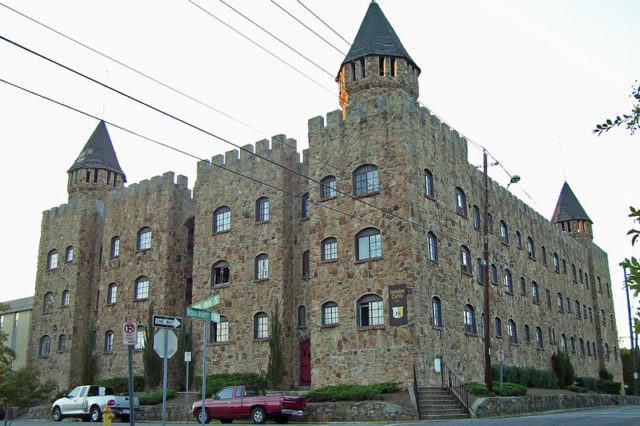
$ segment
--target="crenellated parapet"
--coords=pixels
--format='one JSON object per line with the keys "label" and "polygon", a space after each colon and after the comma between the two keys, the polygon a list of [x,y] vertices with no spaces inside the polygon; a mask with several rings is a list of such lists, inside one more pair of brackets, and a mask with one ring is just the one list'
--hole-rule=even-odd
{"label": "crenellated parapet", "polygon": [[174,172],[167,172],[160,176],[155,176],[127,186],[110,191],[108,195],[108,201],[113,202],[121,200],[131,200],[154,195],[163,192],[173,194],[177,197],[186,200],[191,199],[191,191],[188,187],[188,178],[183,175],[178,175],[176,180]]}

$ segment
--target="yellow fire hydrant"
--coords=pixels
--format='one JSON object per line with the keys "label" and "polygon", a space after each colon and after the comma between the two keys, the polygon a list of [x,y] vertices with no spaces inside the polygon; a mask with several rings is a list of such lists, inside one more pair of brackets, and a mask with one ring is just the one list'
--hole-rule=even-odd
{"label": "yellow fire hydrant", "polygon": [[104,410],[103,413],[103,426],[111,426],[112,422],[112,421],[115,417],[115,415],[109,406],[107,405]]}

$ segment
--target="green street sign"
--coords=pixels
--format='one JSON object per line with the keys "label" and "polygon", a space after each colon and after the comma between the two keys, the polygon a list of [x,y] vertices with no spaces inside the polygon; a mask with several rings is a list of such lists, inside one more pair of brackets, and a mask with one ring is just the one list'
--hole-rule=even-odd
{"label": "green street sign", "polygon": [[220,295],[219,294],[213,296],[209,298],[191,305],[191,308],[204,310],[214,306],[220,303]]}
{"label": "green street sign", "polygon": [[207,310],[194,308],[192,306],[188,306],[186,316],[188,317],[200,319],[207,320],[215,322],[220,322],[220,314],[216,312]]}

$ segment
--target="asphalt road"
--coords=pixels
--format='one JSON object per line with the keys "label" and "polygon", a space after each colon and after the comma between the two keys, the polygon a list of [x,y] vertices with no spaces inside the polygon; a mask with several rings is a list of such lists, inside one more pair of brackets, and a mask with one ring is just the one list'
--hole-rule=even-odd
{"label": "asphalt road", "polygon": [[[395,426],[406,426],[430,424],[441,426],[498,426],[502,425],[519,426],[569,426],[573,425],[580,426],[625,426],[629,425],[640,426],[640,406],[618,406],[595,409],[568,411],[561,411],[538,415],[503,418],[479,419],[471,419],[451,421],[390,423],[386,422],[377,422],[376,425]],[[28,426],[61,425],[52,421],[24,420],[12,420],[11,424],[17,426]],[[372,424],[365,422],[327,422],[325,423],[300,423],[308,426],[323,425],[338,426],[345,425],[361,425]],[[172,426],[197,426],[196,421],[189,423],[168,423]],[[135,422],[141,426],[160,425],[162,422]],[[246,422],[234,421],[233,425],[252,425],[252,423]],[[65,419],[62,424],[70,422],[79,422],[79,420]],[[112,426],[126,425],[117,421]],[[268,422],[269,425],[276,425],[272,422]],[[211,425],[216,424],[212,421]]]}

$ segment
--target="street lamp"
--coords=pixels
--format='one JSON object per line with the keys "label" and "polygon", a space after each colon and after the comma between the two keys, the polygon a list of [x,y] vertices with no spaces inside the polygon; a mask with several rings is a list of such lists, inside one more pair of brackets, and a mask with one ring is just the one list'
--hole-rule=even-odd
{"label": "street lamp", "polygon": [[[484,321],[483,325],[484,335],[484,359],[485,383],[489,391],[493,391],[491,368],[490,318],[489,274],[489,256],[488,233],[488,186],[487,155],[486,150],[483,149],[483,223],[483,299]],[[513,175],[510,180],[498,205],[498,209],[494,213],[495,218],[499,212],[502,203],[510,185],[519,182],[521,178],[519,175]]]}

